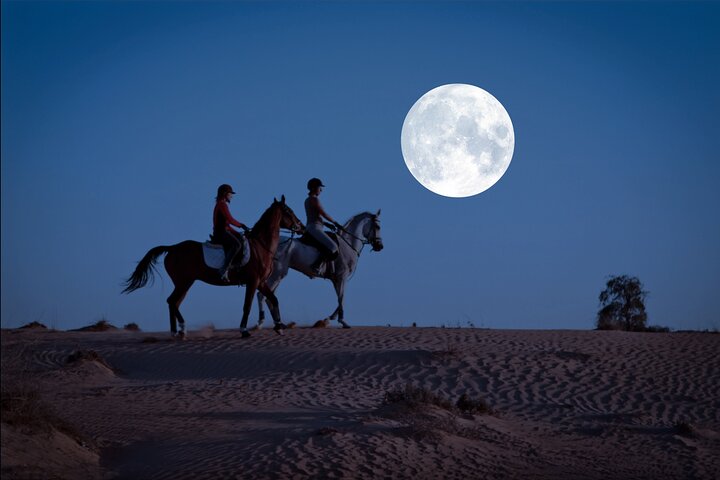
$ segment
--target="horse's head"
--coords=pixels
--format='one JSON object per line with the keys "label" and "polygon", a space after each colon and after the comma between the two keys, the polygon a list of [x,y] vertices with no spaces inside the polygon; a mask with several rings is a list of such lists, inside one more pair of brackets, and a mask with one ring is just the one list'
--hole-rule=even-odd
{"label": "horse's head", "polygon": [[376,214],[369,216],[369,221],[366,222],[363,231],[363,235],[367,241],[371,246],[373,251],[381,251],[384,247],[380,232],[380,223],[379,218],[381,211],[380,209]]}
{"label": "horse's head", "polygon": [[284,195],[282,195],[281,200],[274,199],[274,206],[280,209],[281,215],[280,227],[291,230],[294,233],[300,232],[304,231],[304,225],[296,216],[291,208],[286,204]]}

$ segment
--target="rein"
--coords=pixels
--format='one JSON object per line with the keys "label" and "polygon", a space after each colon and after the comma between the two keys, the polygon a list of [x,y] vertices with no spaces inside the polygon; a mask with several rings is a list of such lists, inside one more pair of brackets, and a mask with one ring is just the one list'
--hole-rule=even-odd
{"label": "rein", "polygon": [[358,237],[351,233],[343,227],[340,230],[345,233],[349,236],[361,242],[361,247],[359,251],[355,249],[351,243],[346,239],[342,236],[341,232],[337,232],[337,236],[343,240],[357,255],[359,257],[365,245],[371,244],[371,242],[365,238]]}

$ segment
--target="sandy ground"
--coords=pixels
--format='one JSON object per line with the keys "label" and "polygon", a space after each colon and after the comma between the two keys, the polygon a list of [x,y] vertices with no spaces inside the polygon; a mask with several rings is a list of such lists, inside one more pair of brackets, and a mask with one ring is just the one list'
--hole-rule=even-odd
{"label": "sandy ground", "polygon": [[[31,385],[62,420],[76,428],[75,434],[31,431],[2,421],[2,478],[113,478],[132,479],[305,478],[612,479],[639,478],[720,479],[720,334],[680,333],[661,334],[583,331],[529,331],[380,327],[349,329],[294,329],[279,337],[268,329],[242,341],[237,330],[192,332],[186,341],[170,341],[168,334],[118,331],[104,333],[2,330],[3,387],[19,382]],[[384,404],[385,393],[407,385],[422,387],[454,402],[463,394],[486,400],[495,412],[475,415],[431,405],[408,408],[400,404]],[[95,351],[101,359],[66,363],[69,356],[78,350]]]}

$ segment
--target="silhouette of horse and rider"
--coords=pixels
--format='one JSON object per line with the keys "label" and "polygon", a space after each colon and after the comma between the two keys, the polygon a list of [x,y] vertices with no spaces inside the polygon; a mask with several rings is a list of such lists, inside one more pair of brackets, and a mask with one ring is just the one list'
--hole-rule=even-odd
{"label": "silhouette of horse and rider", "polygon": [[[185,320],[180,312],[180,306],[194,282],[199,280],[212,285],[246,285],[245,296],[240,327],[242,338],[250,337],[247,327],[253,296],[257,291],[260,304],[260,326],[264,318],[262,299],[267,303],[274,321],[274,331],[281,335],[286,327],[281,319],[278,300],[273,293],[290,268],[300,271],[312,278],[321,277],[332,280],[338,297],[338,306],[329,318],[334,319],[337,315],[343,327],[349,327],[343,320],[342,301],[345,283],[355,269],[363,246],[370,243],[374,252],[382,250],[383,246],[379,231],[379,214],[364,213],[354,217],[344,225],[337,223],[326,211],[318,198],[324,186],[320,179],[312,178],[308,183],[308,197],[304,204],[307,217],[307,227],[300,221],[282,196],[279,202],[276,198],[251,229],[231,215],[229,205],[236,191],[229,185],[223,184],[218,187],[213,216],[213,229],[210,242],[184,241],[174,245],[154,247],[147,252],[125,283],[123,293],[129,293],[145,286],[153,279],[157,260],[165,253],[164,266],[175,287],[168,299],[171,334],[183,338],[186,334]],[[282,237],[282,251],[278,253],[281,227],[293,233],[305,232],[301,239]],[[220,247],[224,254],[218,265],[208,260]],[[323,227],[333,228],[337,233],[326,232]]]}

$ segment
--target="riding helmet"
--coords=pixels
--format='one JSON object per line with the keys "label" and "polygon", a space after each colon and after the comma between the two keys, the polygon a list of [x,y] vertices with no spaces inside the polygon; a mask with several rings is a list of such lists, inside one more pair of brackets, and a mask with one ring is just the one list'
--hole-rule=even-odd
{"label": "riding helmet", "polygon": [[228,193],[236,194],[231,186],[227,184],[223,184],[218,187],[218,199],[223,197]]}
{"label": "riding helmet", "polygon": [[324,187],[323,183],[322,182],[319,178],[312,178],[308,181],[307,186],[308,190],[312,191],[313,190],[318,187]]}

